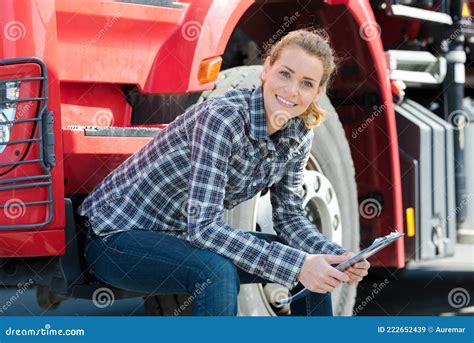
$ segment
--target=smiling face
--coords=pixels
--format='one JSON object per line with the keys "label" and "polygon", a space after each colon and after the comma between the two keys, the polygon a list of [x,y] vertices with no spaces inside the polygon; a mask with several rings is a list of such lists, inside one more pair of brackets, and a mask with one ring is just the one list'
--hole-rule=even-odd
{"label": "smiling face", "polygon": [[283,126],[287,120],[298,116],[305,112],[311,103],[317,101],[324,88],[319,86],[323,73],[323,65],[320,59],[309,54],[301,48],[297,46],[288,46],[282,50],[278,59],[271,66],[269,56],[265,61],[264,69],[261,76],[263,83],[263,92],[264,102],[267,120],[267,127],[270,135]]}

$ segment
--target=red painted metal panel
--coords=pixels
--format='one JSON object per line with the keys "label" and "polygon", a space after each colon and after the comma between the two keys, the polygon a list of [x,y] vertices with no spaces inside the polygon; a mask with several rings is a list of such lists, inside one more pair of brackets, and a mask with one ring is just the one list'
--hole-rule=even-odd
{"label": "red painted metal panel", "polygon": [[66,193],[89,193],[104,177],[121,164],[124,160],[137,151],[151,140],[151,137],[108,137],[84,136],[84,131],[64,130],[63,135],[65,163],[65,173],[68,177],[66,188]]}
{"label": "red painted metal panel", "polygon": [[18,232],[8,231],[0,231],[0,257],[26,257],[63,255],[65,252],[65,231],[61,229],[57,229],[55,230],[27,231]]}
{"label": "red painted metal panel", "polygon": [[[15,1],[2,2],[2,9],[0,13],[0,25],[6,34],[0,46],[0,59],[6,59],[31,56],[35,56],[47,65],[49,98],[48,109],[54,113],[54,129],[55,144],[54,149],[57,165],[51,169],[53,185],[53,220],[47,226],[28,231],[1,230],[0,237],[2,255],[29,256],[56,255],[64,250],[64,232],[65,222],[64,191],[62,161],[61,119],[59,101],[60,96],[59,92],[56,29],[56,12],[55,3],[51,1],[15,0]],[[20,195],[25,198],[34,194],[23,194],[17,190],[11,193],[12,199]],[[18,176],[22,171],[18,168],[14,168]],[[35,237],[28,238],[28,242],[24,242],[27,237]]]}
{"label": "red painted metal panel", "polygon": [[[403,213],[399,153],[398,138],[395,119],[395,115],[389,80],[386,73],[387,68],[381,36],[376,34],[373,38],[364,40],[365,44],[364,49],[372,59],[379,85],[379,90],[383,104],[383,117],[385,121],[383,128],[388,139],[388,147],[378,145],[373,142],[372,147],[378,150],[378,155],[387,150],[389,151],[388,158],[388,166],[380,163],[359,168],[360,171],[371,167],[375,172],[381,174],[391,182],[390,189],[383,190],[392,197],[386,201],[383,216],[374,219],[374,226],[380,226],[382,220],[387,230],[379,234],[386,234],[391,231],[404,232],[403,221]],[[377,23],[368,0],[328,0],[324,2],[333,5],[344,5],[350,13],[360,30],[367,28],[371,30],[377,30]],[[403,268],[405,264],[404,241],[398,240],[370,261],[377,266],[394,266],[398,268]],[[384,141],[386,137],[381,136],[379,131],[371,135]],[[370,130],[379,130],[373,124],[365,134],[370,136]]]}

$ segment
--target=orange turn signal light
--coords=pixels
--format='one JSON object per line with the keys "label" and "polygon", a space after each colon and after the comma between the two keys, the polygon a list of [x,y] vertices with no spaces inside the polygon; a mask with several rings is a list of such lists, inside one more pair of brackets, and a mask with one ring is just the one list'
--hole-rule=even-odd
{"label": "orange turn signal light", "polygon": [[406,214],[407,232],[407,236],[410,237],[414,237],[415,235],[415,221],[414,208],[411,207],[406,209]]}
{"label": "orange turn signal light", "polygon": [[462,9],[462,17],[466,18],[470,17],[470,13],[469,6],[467,2],[463,2]]}
{"label": "orange turn signal light", "polygon": [[198,79],[201,84],[208,83],[217,80],[221,66],[222,62],[222,57],[218,56],[201,61],[199,68],[198,75]]}

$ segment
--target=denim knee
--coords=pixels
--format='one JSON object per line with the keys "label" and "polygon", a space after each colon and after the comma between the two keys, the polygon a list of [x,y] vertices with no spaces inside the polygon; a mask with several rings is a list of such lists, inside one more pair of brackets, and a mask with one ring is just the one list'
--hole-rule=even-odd
{"label": "denim knee", "polygon": [[199,278],[201,283],[205,282],[209,284],[215,283],[215,285],[220,284],[224,288],[229,288],[238,294],[240,290],[240,282],[237,268],[233,262],[227,258],[220,255],[216,253],[211,253],[214,255],[209,260],[205,261],[205,267],[202,268],[199,274]]}

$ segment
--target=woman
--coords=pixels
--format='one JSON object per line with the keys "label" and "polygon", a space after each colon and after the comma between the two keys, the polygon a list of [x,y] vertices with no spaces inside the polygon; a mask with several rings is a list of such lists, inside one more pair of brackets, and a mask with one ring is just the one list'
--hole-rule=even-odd
{"label": "woman", "polygon": [[[309,296],[291,305],[292,315],[332,315],[330,292],[334,290],[343,282],[356,283],[366,275],[369,265],[365,260],[343,273],[331,267],[353,255],[325,238],[304,215],[301,194],[303,171],[308,160],[313,137],[313,129],[323,120],[324,112],[316,105],[335,67],[333,53],[325,37],[316,31],[298,30],[288,34],[270,49],[261,76],[262,86],[255,89],[231,90],[221,96],[193,106],[156,135],[152,141],[125,161],[96,187],[79,208],[79,213],[88,217],[92,228],[87,244],[86,260],[98,278],[119,288],[149,293],[193,293],[193,315],[237,315],[237,295],[242,283],[265,282],[279,283],[295,291],[304,286],[313,292]],[[275,235],[242,231],[225,223],[222,218],[223,211],[255,196],[258,192],[270,187]]]}

